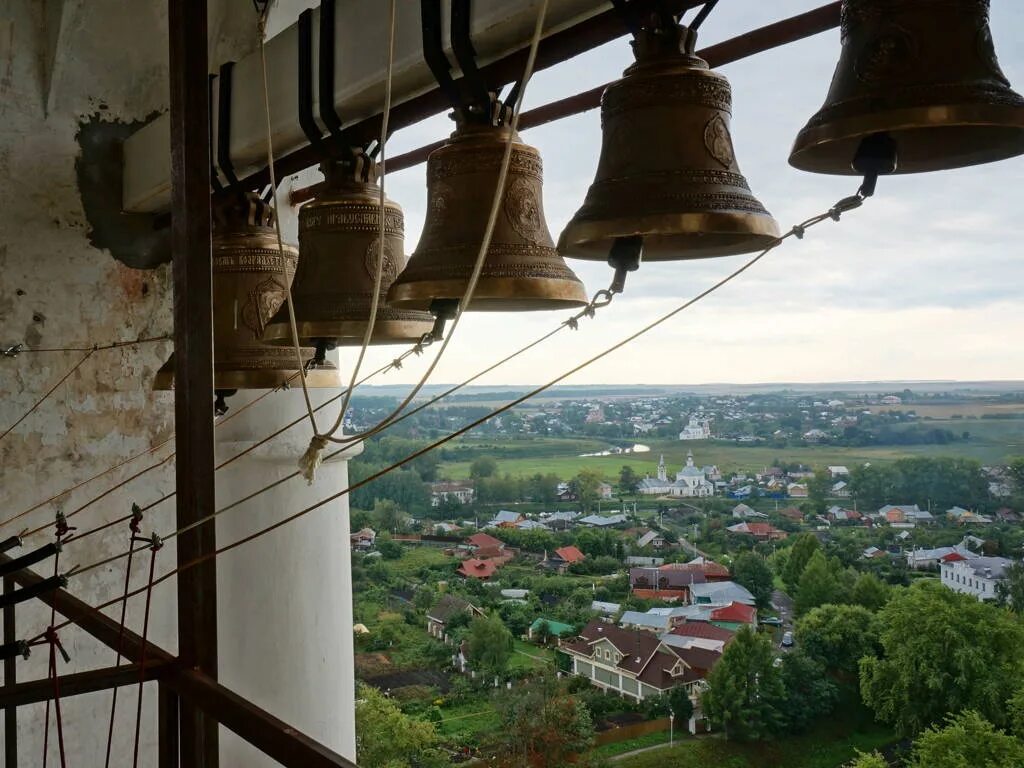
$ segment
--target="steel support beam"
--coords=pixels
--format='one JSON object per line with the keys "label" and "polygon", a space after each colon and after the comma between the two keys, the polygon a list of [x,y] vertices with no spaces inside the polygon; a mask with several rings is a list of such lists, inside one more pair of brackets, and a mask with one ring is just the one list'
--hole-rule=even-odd
{"label": "steel support beam", "polygon": [[158,768],[179,768],[179,698],[169,685],[161,683],[158,689]]}
{"label": "steel support beam", "polygon": [[[255,705],[239,696],[200,671],[182,667],[170,653],[126,628],[122,632],[119,624],[113,619],[63,590],[55,590],[40,597],[42,602],[112,649],[117,649],[119,641],[124,658],[137,664],[144,648],[148,667],[151,663],[162,668],[158,676],[161,687],[166,689],[170,696],[161,699],[160,724],[163,730],[185,704],[204,713],[211,722],[220,723],[288,768],[356,768],[354,764]],[[12,581],[21,586],[32,586],[43,579],[26,568],[12,575]],[[162,760],[177,745],[162,743],[160,755]],[[0,688],[0,707],[5,706],[6,688]],[[190,768],[194,766],[182,755],[181,764]],[[0,564],[11,560],[7,555],[0,553]],[[172,695],[180,699],[176,709],[170,701]]]}
{"label": "steel support beam", "polygon": [[[137,663],[62,675],[58,678],[61,698],[107,690],[118,687],[138,684],[140,677],[140,669]],[[11,685],[4,685],[0,690],[0,700],[7,709],[45,701],[53,697],[54,688],[53,679],[44,678]],[[173,670],[173,662],[162,660],[153,663],[147,662],[142,678],[147,681],[164,677]]]}
{"label": "steel support beam", "polygon": [[[4,764],[6,768],[17,768],[18,762],[17,729],[17,712],[16,705],[11,704],[4,707],[4,753],[5,759]],[[16,606],[12,604],[3,608],[3,643],[8,644],[16,641]],[[16,658],[4,659],[3,667],[4,671],[4,687],[16,685]],[[14,591],[16,582],[9,576],[3,578],[3,594],[8,594]]]}
{"label": "steel support beam", "polygon": [[[214,486],[212,291],[209,122],[206,0],[169,0],[169,43],[173,277],[174,285],[175,401],[177,524],[179,528],[198,520],[216,508]],[[213,558],[178,575],[178,630],[180,661],[185,667],[197,669],[214,680],[217,675],[216,566]],[[217,724],[191,702],[182,700],[179,707],[180,757],[182,764],[199,768],[216,768],[219,761]],[[177,558],[180,565],[212,553],[216,549],[214,525],[201,525],[177,538]]]}

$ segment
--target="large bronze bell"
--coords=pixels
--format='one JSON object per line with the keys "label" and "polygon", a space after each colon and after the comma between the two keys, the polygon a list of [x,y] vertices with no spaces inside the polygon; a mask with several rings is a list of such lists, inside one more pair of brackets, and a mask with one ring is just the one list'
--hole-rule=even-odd
{"label": "large bronze bell", "polygon": [[[298,384],[298,369],[293,348],[269,346],[261,342],[268,321],[285,301],[289,283],[293,280],[298,253],[295,247],[285,244],[282,253],[279,249],[273,222],[274,211],[254,194],[218,202],[213,208],[214,220],[212,251],[214,358],[214,387],[218,390],[275,388],[289,382]],[[308,386],[319,387],[341,386],[339,372],[332,364],[326,363],[313,367],[307,365],[313,356],[313,349],[303,348],[302,355],[307,367],[306,380]],[[154,385],[155,389],[174,389],[173,357],[158,371]]]}
{"label": "large bronze bell", "polygon": [[544,215],[542,201],[542,162],[537,150],[523,143],[508,127],[484,123],[468,123],[457,128],[446,144],[429,155],[427,171],[428,209],[422,236],[406,267],[392,285],[387,299],[394,306],[428,310],[435,301],[450,303],[462,299],[477,260],[494,198],[507,141],[514,142],[505,187],[496,223],[472,299],[466,309],[474,311],[517,311],[558,309],[582,306],[588,302],[583,285],[555,249]]}
{"label": "large bronze bell", "polygon": [[[302,344],[359,345],[363,342],[369,318],[380,253],[380,207],[377,165],[358,152],[352,159],[324,164],[325,188],[314,200],[304,205],[299,212],[299,263],[292,291],[298,334]],[[432,330],[433,320],[428,313],[386,306],[386,293],[404,265],[404,222],[401,207],[389,200],[385,200],[384,268],[381,283],[381,294],[370,344],[414,343]],[[292,345],[292,336],[287,307],[283,305],[267,326],[263,341],[277,345]]]}
{"label": "large bronze bell", "polygon": [[607,259],[616,240],[641,237],[643,261],[677,260],[729,255],[762,250],[780,234],[777,223],[752,193],[738,166],[730,134],[731,92],[727,79],[694,54],[695,34],[683,26],[671,25],[664,28],[640,30],[632,44],[637,61],[601,95],[602,147],[596,175],[583,204],[560,236],[560,253],[586,259]]}
{"label": "large bronze bell", "polygon": [[897,174],[947,169],[994,161],[1024,153],[1024,99],[1012,90],[997,61],[988,22],[989,0],[845,0],[842,6],[841,29],[842,50],[824,105],[798,134],[788,161],[801,170],[833,174],[856,174],[850,165],[864,138],[886,133],[895,144]]}

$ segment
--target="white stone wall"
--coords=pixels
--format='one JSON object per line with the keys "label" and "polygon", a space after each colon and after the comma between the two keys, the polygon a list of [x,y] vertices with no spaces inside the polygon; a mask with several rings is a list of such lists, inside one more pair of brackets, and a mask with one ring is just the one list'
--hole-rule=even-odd
{"label": "white stone wall", "polygon": [[[134,271],[92,245],[76,181],[77,133],[83,120],[135,122],[167,108],[167,26],[165,0],[6,0],[0,4],[0,345],[80,346],[170,332],[170,267]],[[171,351],[170,342],[96,353],[31,416],[0,443],[0,519],[4,519],[170,436],[173,429],[172,394],[152,392],[153,375]],[[332,696],[351,699],[351,599],[348,579],[347,500],[324,509],[318,536],[340,535],[336,559],[325,566],[319,601],[337,600],[323,618],[333,644],[315,646],[322,657],[348,658],[347,670],[331,666],[324,680],[339,682]],[[80,353],[40,353],[0,359],[0,432],[11,424],[79,359]],[[75,765],[103,765],[110,692],[65,699],[63,703],[66,743]],[[220,572],[252,572],[251,589],[259,590],[259,578],[281,579],[272,567],[277,559],[292,570],[324,567],[327,550],[300,543],[310,527],[266,540],[258,573],[243,548]],[[250,0],[210,0],[211,66],[255,47],[255,21]],[[83,530],[128,513],[132,501],[145,505],[174,488],[172,460],[91,507],[70,522]],[[144,457],[0,530],[0,538],[48,522],[58,508],[68,512],[154,460]],[[75,672],[112,665],[115,654],[77,629],[67,629],[61,636],[72,658],[60,671]],[[112,599],[123,589],[124,564],[116,563],[72,580],[70,591],[92,604]],[[121,526],[66,548],[60,568],[92,562],[127,547],[128,530]],[[175,584],[171,579],[154,590],[150,639],[175,653]],[[20,765],[42,765],[43,705],[19,710]],[[112,763],[122,765],[132,749],[135,689],[121,689]],[[301,686],[277,699],[282,719],[307,713],[297,698],[322,690],[313,663],[301,677],[277,683]],[[155,766],[156,716],[155,685],[146,685],[141,766]],[[35,635],[49,623],[49,611],[33,603],[17,608],[18,636]],[[143,530],[173,530],[174,503],[164,503],[146,515]],[[17,669],[21,681],[46,676],[46,649],[40,648]],[[294,641],[280,652],[304,655],[317,628],[294,626]],[[334,747],[351,756],[355,744],[350,726],[332,721]],[[243,655],[245,669],[227,659],[224,670],[238,679],[252,679],[261,672],[252,655]],[[292,20],[302,2],[281,2],[271,28]],[[173,566],[176,551],[172,540],[158,556],[157,574]],[[141,630],[142,600],[131,601],[127,624]],[[147,557],[137,557],[131,584],[143,585]],[[334,485],[346,482],[343,468],[324,471]],[[302,621],[312,621],[316,613],[301,605],[291,606]],[[25,551],[47,542],[48,534],[27,541]],[[290,500],[277,496],[275,514],[290,506]],[[297,586],[308,587],[308,572],[294,575]],[[270,411],[265,431],[281,426]],[[301,495],[310,500],[322,486]],[[248,483],[260,472],[249,467]],[[163,459],[173,443],[156,454]],[[254,680],[251,695],[262,693]]]}

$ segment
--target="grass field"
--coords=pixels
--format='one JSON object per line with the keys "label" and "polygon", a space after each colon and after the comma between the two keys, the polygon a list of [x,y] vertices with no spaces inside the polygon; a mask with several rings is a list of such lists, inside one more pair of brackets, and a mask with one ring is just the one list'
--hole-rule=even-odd
{"label": "grass field", "polygon": [[[460,448],[473,449],[473,455],[487,455],[500,447],[499,472],[517,476],[553,473],[566,480],[585,468],[595,469],[609,480],[615,480],[622,465],[630,465],[639,475],[655,473],[660,454],[664,455],[671,474],[684,465],[687,451],[692,450],[698,465],[716,464],[723,472],[760,470],[777,460],[803,463],[818,467],[836,464],[853,466],[867,462],[884,463],[908,456],[956,456],[976,459],[984,464],[1002,463],[1010,456],[1024,453],[1024,420],[947,419],[924,422],[930,427],[945,428],[958,433],[967,431],[972,435],[969,441],[940,445],[898,446],[852,448],[825,445],[783,448],[738,445],[714,440],[685,442],[673,440],[646,440],[651,449],[648,453],[590,457],[580,457],[579,441],[566,441],[537,437],[522,439],[511,438],[499,444],[492,439],[478,441],[471,439],[460,441]],[[446,462],[441,465],[439,474],[453,480],[467,479],[472,458],[466,460]]]}

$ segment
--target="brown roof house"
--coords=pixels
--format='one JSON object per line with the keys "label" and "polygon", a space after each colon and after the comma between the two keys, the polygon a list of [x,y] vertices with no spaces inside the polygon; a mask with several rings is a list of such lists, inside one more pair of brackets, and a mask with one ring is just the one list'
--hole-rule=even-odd
{"label": "brown roof house", "polygon": [[445,640],[448,626],[454,616],[464,613],[468,613],[470,617],[483,615],[483,611],[462,598],[446,593],[427,613],[427,631],[429,635],[441,640]]}

